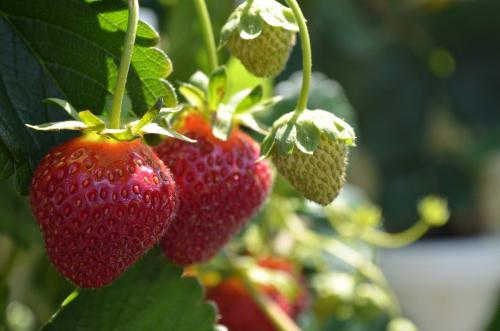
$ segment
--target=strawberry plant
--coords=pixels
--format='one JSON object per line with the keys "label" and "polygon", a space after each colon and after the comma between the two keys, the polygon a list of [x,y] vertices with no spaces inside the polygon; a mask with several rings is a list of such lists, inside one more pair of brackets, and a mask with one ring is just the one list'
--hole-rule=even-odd
{"label": "strawberry plant", "polygon": [[[421,237],[429,228],[443,225],[448,217],[446,205],[439,197],[428,197],[419,204],[420,221],[399,235],[382,232],[380,210],[345,184],[350,150],[356,143],[355,131],[344,117],[348,103],[340,88],[328,92],[336,93],[332,109],[310,109],[312,74],[311,42],[305,18],[297,0],[276,1],[248,0],[232,10],[220,32],[214,30],[205,0],[190,0],[190,15],[198,17],[207,62],[189,74],[190,78],[172,85],[167,79],[177,65],[157,46],[161,36],[151,26],[139,20],[139,2],[112,0],[12,1],[0,0],[0,33],[3,42],[0,65],[0,174],[6,188],[1,208],[0,233],[8,239],[0,243],[0,330],[30,330],[39,325],[42,330],[225,330],[328,330],[338,321],[362,325],[381,325],[388,330],[416,330],[416,326],[404,318],[392,290],[373,260],[373,248],[405,246]],[[273,92],[271,79],[283,71],[298,39],[301,45],[303,65],[298,102],[274,117],[283,97]],[[38,279],[26,287],[44,299],[23,302],[16,275],[20,272]],[[36,267],[18,270],[19,259],[32,251],[38,260]],[[9,194],[12,184],[20,196]],[[222,64],[228,53],[235,57]],[[218,49],[215,36],[221,36]]]}

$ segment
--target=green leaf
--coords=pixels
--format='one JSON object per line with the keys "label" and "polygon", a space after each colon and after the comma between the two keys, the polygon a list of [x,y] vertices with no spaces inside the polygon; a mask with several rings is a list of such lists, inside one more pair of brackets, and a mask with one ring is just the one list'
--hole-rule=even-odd
{"label": "green leaf", "polygon": [[[13,1],[0,1],[0,38],[2,42],[0,49],[0,134],[0,141],[7,150],[0,159],[6,156],[19,167],[25,162],[32,170],[41,158],[52,148],[73,136],[69,134],[49,133],[39,133],[25,127],[24,124],[46,123],[67,120],[70,116],[56,110],[53,104],[43,104],[43,100],[49,98],[65,99],[77,109],[89,109],[97,114],[103,111],[106,97],[113,93],[127,22],[128,10],[126,1],[64,0],[17,0]],[[171,86],[165,79],[173,69],[165,53],[153,47],[159,42],[159,35],[145,23],[140,23],[127,88],[135,113],[141,114],[151,107],[159,97],[164,97],[167,106],[174,106],[176,102],[175,94]],[[30,176],[31,171],[25,173]]]}
{"label": "green leaf", "polygon": [[[24,184],[16,184],[12,179],[11,179],[0,182],[2,190],[2,197],[0,200],[0,233],[6,235],[15,242],[18,247],[25,248],[32,247],[35,245],[42,246],[42,241],[39,228],[34,219],[31,210],[28,199],[18,196],[18,192],[16,192],[14,184],[24,186]],[[23,169],[17,169],[22,173]],[[24,176],[17,176],[22,178]]]}
{"label": "green leaf", "polygon": [[226,69],[225,67],[220,67],[213,72],[210,77],[208,88],[208,92],[207,96],[208,104],[210,110],[216,110],[224,98],[226,94],[227,87],[228,81]]}
{"label": "green leaf", "polygon": [[182,269],[167,262],[164,256],[156,255],[154,251],[145,257],[125,273],[123,277],[110,286],[100,290],[82,290],[77,296],[66,301],[60,310],[46,326],[41,331],[78,330],[111,331],[164,330],[187,331],[214,331],[216,316],[213,306],[202,301],[202,291],[198,282],[192,278],[181,278]]}
{"label": "green leaf", "polygon": [[88,128],[99,129],[104,129],[105,125],[105,122],[97,116],[95,115],[91,112],[87,110],[88,111],[85,111],[79,112],[79,116],[81,120]]}
{"label": "green leaf", "polygon": [[179,87],[179,91],[181,94],[191,106],[201,110],[205,108],[205,94],[202,90],[195,86],[191,84],[185,83],[181,83]]}
{"label": "green leaf", "polygon": [[0,140],[0,181],[9,177],[13,174],[15,169],[14,167],[14,163],[10,156],[9,157],[9,152]]}
{"label": "green leaf", "polygon": [[236,109],[235,113],[238,114],[250,109],[261,101],[263,97],[263,88],[261,84],[250,91],[239,103],[236,107]]}
{"label": "green leaf", "polygon": [[78,112],[70,103],[65,100],[60,99],[56,98],[48,98],[43,101],[45,102],[54,104],[60,107],[64,110],[73,118],[78,121],[80,118]]}
{"label": "green leaf", "polygon": [[231,133],[233,127],[234,111],[232,108],[224,105],[221,105],[217,111],[215,120],[213,124],[213,128],[212,132],[215,137],[223,141],[227,141]]}
{"label": "green leaf", "polygon": [[306,154],[312,154],[317,148],[320,142],[320,131],[312,121],[301,121],[297,123],[297,138],[296,145],[298,149],[302,152]]}
{"label": "green leaf", "polygon": [[243,15],[242,14],[239,25],[240,33],[240,37],[245,40],[251,40],[255,39],[261,35],[263,30],[262,20],[259,15],[249,12]]}

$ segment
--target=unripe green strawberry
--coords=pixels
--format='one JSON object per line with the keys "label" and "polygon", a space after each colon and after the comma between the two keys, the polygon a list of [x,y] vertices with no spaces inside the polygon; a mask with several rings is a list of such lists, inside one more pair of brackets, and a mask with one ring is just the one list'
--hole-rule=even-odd
{"label": "unripe green strawberry", "polygon": [[291,155],[282,156],[277,152],[272,153],[272,159],[280,174],[286,178],[292,186],[298,190],[305,198],[314,201],[323,205],[327,205],[335,199],[344,185],[348,151],[346,145],[330,139],[325,135],[320,135],[320,144],[312,156],[295,149]]}
{"label": "unripe green strawberry", "polygon": [[296,41],[296,35],[298,28],[290,9],[273,0],[255,0],[252,4],[244,3],[237,8],[224,27],[222,31],[221,44],[227,46],[233,56],[237,57],[252,74],[261,77],[270,77],[275,76],[282,72],[289,58]]}
{"label": "unripe green strawberry", "polygon": [[332,202],[338,195],[344,184],[347,163],[348,147],[354,144],[355,137],[352,129],[349,125],[332,114],[323,110],[306,111],[295,119],[294,113],[285,115],[277,121],[271,133],[264,142],[262,155],[271,156],[278,170],[298,192],[306,198],[322,205],[326,205]]}

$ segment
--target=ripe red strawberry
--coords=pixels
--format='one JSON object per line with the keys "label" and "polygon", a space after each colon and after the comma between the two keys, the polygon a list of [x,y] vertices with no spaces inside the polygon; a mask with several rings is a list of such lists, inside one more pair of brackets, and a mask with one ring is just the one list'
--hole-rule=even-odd
{"label": "ripe red strawberry", "polygon": [[[225,326],[232,331],[276,331],[276,329],[266,315],[249,294],[238,278],[228,278],[213,288],[209,288],[206,295],[207,299],[216,303],[221,317],[219,323]],[[303,285],[297,297],[292,301],[275,288],[270,286],[260,286],[260,290],[272,300],[289,316],[295,320],[304,309],[308,300],[308,292]],[[283,271],[290,274],[303,284],[302,279],[293,272],[293,266],[287,261],[272,258],[259,261],[259,266],[269,269]]]}
{"label": "ripe red strawberry", "polygon": [[180,203],[177,215],[162,242],[164,253],[174,262],[181,265],[188,265],[207,261],[213,257],[240,229],[258,210],[267,197],[272,184],[272,174],[268,161],[256,163],[260,152],[258,144],[239,129],[235,129],[227,141],[222,141],[213,136],[211,127],[200,114],[192,114],[187,117],[183,128],[178,132],[198,141],[196,145],[168,138],[154,150],[172,171],[177,184]]}
{"label": "ripe red strawberry", "polygon": [[161,239],[174,216],[177,205],[175,185],[170,172],[151,150],[139,140],[128,142],[119,142],[94,136],[83,136],[71,140],[50,152],[41,162],[34,174],[30,193],[31,205],[44,237],[48,255],[60,273],[80,287],[89,288],[97,288],[107,285],[117,278],[132,264]]}

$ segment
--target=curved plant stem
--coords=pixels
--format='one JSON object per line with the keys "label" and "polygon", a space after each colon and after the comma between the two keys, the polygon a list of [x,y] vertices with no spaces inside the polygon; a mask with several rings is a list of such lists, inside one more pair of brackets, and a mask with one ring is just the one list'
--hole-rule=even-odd
{"label": "curved plant stem", "polygon": [[125,38],[125,41],[115,88],[114,90],[112,108],[110,116],[110,128],[115,129],[119,129],[121,126],[121,114],[123,99],[125,92],[126,84],[133,53],[133,49],[135,42],[139,17],[139,7],[138,0],[129,0],[129,11],[128,26]]}
{"label": "curved plant stem", "polygon": [[424,221],[419,221],[413,225],[413,226],[402,232],[394,234],[384,232],[374,229],[367,230],[363,233],[362,238],[366,241],[372,244],[380,247],[389,248],[398,248],[406,246],[416,241],[422,237],[425,233],[429,231],[430,226],[423,222]]}
{"label": "curved plant stem", "polygon": [[207,49],[208,54],[209,66],[209,71],[212,72],[219,66],[218,61],[216,45],[211,21],[207,6],[205,0],[194,0],[199,17],[201,24],[205,45]]}
{"label": "curved plant stem", "polygon": [[228,262],[238,278],[242,283],[252,298],[266,315],[278,331],[300,331],[300,329],[290,317],[273,301],[257,289],[255,285],[244,270],[240,268],[234,256],[226,251],[225,254]]}
{"label": "curved plant stem", "polygon": [[299,5],[296,0],[285,0],[288,4],[294,15],[299,27],[299,31],[301,40],[302,53],[303,61],[303,78],[301,91],[297,105],[296,110],[296,114],[299,115],[305,111],[307,107],[312,75],[312,54],[310,38],[306,20]]}
{"label": "curved plant stem", "polygon": [[391,302],[389,309],[389,314],[393,317],[397,317],[401,315],[401,310],[397,298],[385,277],[379,268],[367,258],[346,244],[334,238],[329,238],[321,236],[309,230],[303,225],[301,220],[297,217],[291,217],[289,216],[285,225],[294,239],[298,242],[315,249],[321,250],[337,258],[360,272],[365,277],[383,289],[389,295]]}

